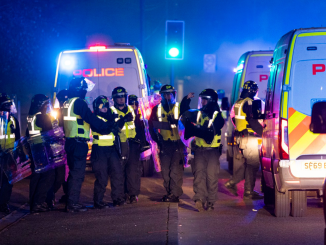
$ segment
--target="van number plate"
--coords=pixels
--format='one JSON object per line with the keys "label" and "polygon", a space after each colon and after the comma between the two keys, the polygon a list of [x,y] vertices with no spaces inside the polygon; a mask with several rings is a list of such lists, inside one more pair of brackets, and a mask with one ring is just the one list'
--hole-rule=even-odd
{"label": "van number plate", "polygon": [[326,162],[303,162],[303,166],[302,164],[304,170],[312,171],[315,170],[319,170],[324,169],[322,170],[326,169]]}

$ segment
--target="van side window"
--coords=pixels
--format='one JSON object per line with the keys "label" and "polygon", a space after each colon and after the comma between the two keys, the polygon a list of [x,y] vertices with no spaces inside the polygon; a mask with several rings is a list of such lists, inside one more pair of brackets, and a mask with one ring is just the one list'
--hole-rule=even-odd
{"label": "van side window", "polygon": [[268,80],[266,95],[265,112],[267,116],[271,113],[272,113],[272,111],[273,95],[275,80],[275,76],[277,69],[277,67],[273,67],[271,71],[271,74]]}
{"label": "van side window", "polygon": [[282,89],[282,85],[284,70],[284,63],[281,63],[277,65],[276,75],[274,87],[273,103],[272,110],[273,114],[275,114],[277,118],[278,117],[280,108],[281,93]]}

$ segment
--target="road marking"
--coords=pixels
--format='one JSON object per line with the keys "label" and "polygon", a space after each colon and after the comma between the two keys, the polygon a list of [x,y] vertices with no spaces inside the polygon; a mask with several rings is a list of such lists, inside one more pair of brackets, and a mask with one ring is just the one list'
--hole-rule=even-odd
{"label": "road marking", "polygon": [[6,216],[1,219],[0,220],[0,234],[7,230],[6,228],[8,228],[30,213],[29,209],[29,205],[26,203],[20,207],[16,210],[12,212]]}

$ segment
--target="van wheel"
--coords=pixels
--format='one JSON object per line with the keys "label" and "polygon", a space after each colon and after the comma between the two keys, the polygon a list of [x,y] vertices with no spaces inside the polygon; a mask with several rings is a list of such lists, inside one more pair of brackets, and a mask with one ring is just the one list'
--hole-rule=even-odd
{"label": "van wheel", "polygon": [[143,160],[142,163],[142,177],[149,177],[153,176],[154,172],[154,163],[152,159],[153,158],[151,158],[147,160]]}
{"label": "van wheel", "polygon": [[275,185],[274,190],[275,196],[275,200],[274,213],[276,217],[285,217],[289,216],[290,212],[290,204],[289,191],[287,191],[284,193],[279,192]]}
{"label": "van wheel", "polygon": [[291,191],[292,197],[292,202],[291,215],[294,217],[304,217],[307,209],[307,192],[305,191]]}

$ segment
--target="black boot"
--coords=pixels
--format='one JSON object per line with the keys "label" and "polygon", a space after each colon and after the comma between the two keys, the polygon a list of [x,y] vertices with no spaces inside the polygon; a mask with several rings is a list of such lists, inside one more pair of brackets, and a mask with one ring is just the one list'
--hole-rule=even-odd
{"label": "black boot", "polygon": [[71,205],[67,205],[66,208],[66,212],[71,212],[69,213],[78,212],[84,212],[88,210],[86,207],[80,204],[73,204]]}
{"label": "black boot", "polygon": [[198,212],[202,212],[205,211],[204,207],[203,206],[203,202],[200,200],[196,200],[195,202],[195,206],[198,211]]}
{"label": "black boot", "polygon": [[116,207],[125,205],[125,200],[123,199],[118,199],[113,201],[113,206]]}
{"label": "black boot", "polygon": [[207,211],[213,211],[214,209],[214,203],[208,202],[207,207]]}
{"label": "black boot", "polygon": [[98,203],[94,203],[94,208],[97,209],[106,209],[110,207],[109,204],[110,203],[102,202],[104,201]]}
{"label": "black boot", "polygon": [[227,183],[226,181],[225,186],[233,195],[238,196],[237,191],[237,187],[235,183],[231,180],[227,181]]}
{"label": "black boot", "polygon": [[131,195],[129,199],[129,203],[132,204],[133,203],[137,203],[138,201],[138,197],[134,195]]}
{"label": "black boot", "polygon": [[165,202],[179,202],[179,197],[176,196],[172,194],[168,195],[163,196],[162,201]]}
{"label": "black boot", "polygon": [[244,199],[248,199],[257,200],[262,199],[265,197],[259,193],[255,191],[245,191],[243,198]]}
{"label": "black boot", "polygon": [[49,211],[49,209],[48,205],[44,202],[45,203],[39,204],[35,203],[31,209],[31,211],[30,209],[31,213],[36,213],[45,212]]}
{"label": "black boot", "polygon": [[8,204],[6,202],[5,204],[1,204],[0,207],[0,212],[7,214],[9,214],[11,211]]}

